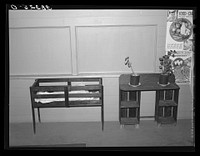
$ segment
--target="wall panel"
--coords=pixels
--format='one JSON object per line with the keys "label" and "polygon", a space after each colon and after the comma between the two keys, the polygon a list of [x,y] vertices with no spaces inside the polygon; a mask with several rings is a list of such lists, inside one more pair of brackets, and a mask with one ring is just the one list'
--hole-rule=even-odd
{"label": "wall panel", "polygon": [[78,66],[78,73],[97,72],[122,72],[126,71],[130,72],[130,70],[124,65],[124,61],[125,57],[129,56],[133,64],[134,71],[147,72],[155,72],[156,46],[157,40],[156,31],[157,25],[140,25],[138,26],[132,25],[130,26],[115,26],[83,27],[76,27],[77,39],[77,44]]}
{"label": "wall panel", "polygon": [[35,28],[30,28],[10,29],[9,34],[10,34],[9,38],[10,50],[10,75],[37,74],[50,74],[54,73],[58,74],[63,73],[71,73],[71,58],[70,31],[69,27],[65,27],[61,28],[60,27],[44,28],[39,27]]}

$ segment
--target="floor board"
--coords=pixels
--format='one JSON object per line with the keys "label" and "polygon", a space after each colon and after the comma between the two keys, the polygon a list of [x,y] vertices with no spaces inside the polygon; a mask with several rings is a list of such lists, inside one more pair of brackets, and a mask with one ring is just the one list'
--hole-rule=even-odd
{"label": "floor board", "polygon": [[157,126],[156,122],[151,120],[141,120],[140,123],[139,128],[135,128],[135,125],[130,125],[120,126],[119,122],[105,122],[104,127],[104,131],[102,131],[101,126],[101,122],[71,122],[41,123],[37,123],[37,131],[34,136],[32,128],[32,123],[13,123],[9,125],[9,146],[22,146],[39,145],[72,144],[86,144],[86,147],[130,147],[151,146],[149,147],[156,146],[193,146],[194,144],[193,140],[192,121],[190,120],[178,120],[177,125],[167,125]]}

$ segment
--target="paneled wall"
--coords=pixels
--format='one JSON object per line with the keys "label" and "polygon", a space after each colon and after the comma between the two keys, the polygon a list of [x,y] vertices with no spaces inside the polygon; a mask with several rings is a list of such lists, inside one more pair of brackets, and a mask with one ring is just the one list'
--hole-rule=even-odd
{"label": "paneled wall", "polygon": [[[9,11],[9,35],[10,93],[9,99],[10,119],[11,122],[29,122],[32,120],[31,115],[31,107],[29,91],[29,86],[33,84],[35,78],[58,77],[79,77],[98,76],[103,77],[104,90],[105,118],[106,121],[118,121],[118,106],[119,100],[118,86],[118,78],[121,73],[130,73],[130,70],[124,64],[124,57],[129,56],[133,64],[133,67],[136,72],[159,72],[159,62],[158,58],[165,53],[166,17],[166,10],[61,10],[39,11],[18,11]],[[62,109],[58,108],[54,109],[41,109],[41,116],[43,121],[96,121],[100,120],[100,108],[74,108]],[[187,83],[186,85],[181,85],[180,96],[179,118],[191,118],[192,99],[190,87]],[[142,95],[141,115],[150,116],[154,114],[155,92],[144,92]]]}

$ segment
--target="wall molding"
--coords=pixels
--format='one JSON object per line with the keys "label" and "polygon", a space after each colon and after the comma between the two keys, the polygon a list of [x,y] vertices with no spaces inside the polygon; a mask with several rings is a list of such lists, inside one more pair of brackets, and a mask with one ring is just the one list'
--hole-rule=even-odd
{"label": "wall molding", "polygon": [[9,27],[9,29],[42,29],[55,28],[70,28],[70,26],[34,26],[36,27],[32,26],[33,27],[29,26],[22,26],[18,27]]}
{"label": "wall molding", "polygon": [[[130,74],[130,72],[126,72],[120,71],[122,72],[85,72],[85,73],[83,72],[79,74],[75,75],[69,74],[25,74],[15,75],[11,75],[9,76],[9,80],[24,80],[29,79],[46,78],[69,78],[86,77],[94,77],[111,78],[120,78],[118,77],[122,74]],[[191,85],[191,83],[189,82],[185,83],[177,83],[178,85],[183,86]],[[140,72],[142,71],[136,73],[139,73],[137,74],[144,73],[161,73],[159,72],[144,71]]]}
{"label": "wall molding", "polygon": [[81,27],[140,27],[143,26],[141,27],[146,26],[157,26],[157,24],[95,24],[97,25],[91,24],[93,25],[77,25],[75,26],[76,28]]}
{"label": "wall molding", "polygon": [[[13,79],[32,79],[41,78],[45,78],[49,77],[48,78],[52,77],[52,78],[56,77],[54,78],[60,77],[58,78],[73,77],[71,78],[76,77],[101,77],[110,78],[108,77],[116,78],[114,77],[118,78],[121,74],[130,74],[130,72],[119,71],[117,72],[83,72],[76,75],[68,74],[19,74],[17,75],[13,74],[8,77],[12,80]],[[137,72],[138,74],[143,73],[156,73],[152,71],[143,71],[141,72]]]}

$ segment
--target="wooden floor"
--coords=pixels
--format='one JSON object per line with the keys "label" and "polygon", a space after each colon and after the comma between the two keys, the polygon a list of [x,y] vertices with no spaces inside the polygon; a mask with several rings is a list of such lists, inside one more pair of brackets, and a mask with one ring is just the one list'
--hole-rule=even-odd
{"label": "wooden floor", "polygon": [[32,123],[13,123],[9,125],[9,145],[13,147],[16,146],[30,146],[47,145],[51,146],[57,144],[86,144],[86,147],[144,147],[181,146],[193,146],[194,144],[193,138],[194,139],[191,120],[178,120],[177,125],[165,125],[158,127],[155,121],[149,120],[141,120],[138,128],[132,125],[125,125],[124,127],[120,126],[119,122],[105,122],[104,131],[102,131],[101,126],[101,122],[71,122],[63,123],[65,122],[49,123],[37,123],[37,131],[34,136],[32,128]]}

